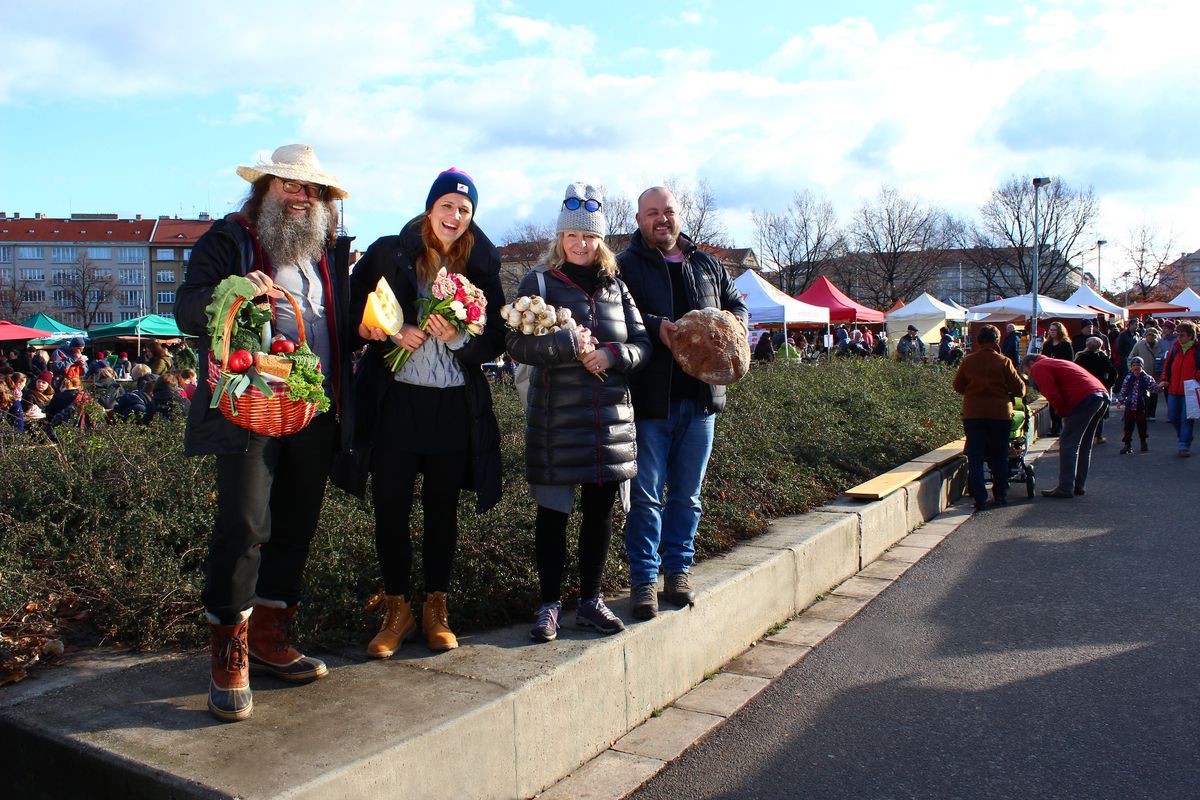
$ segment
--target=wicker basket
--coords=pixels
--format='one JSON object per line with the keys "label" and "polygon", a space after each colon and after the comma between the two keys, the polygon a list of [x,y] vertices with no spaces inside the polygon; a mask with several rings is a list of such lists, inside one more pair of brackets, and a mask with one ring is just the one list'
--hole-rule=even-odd
{"label": "wicker basket", "polygon": [[[317,413],[317,404],[291,400],[286,386],[280,385],[270,397],[251,384],[236,401],[236,412],[228,394],[222,391],[218,406],[223,416],[235,425],[266,436],[279,437],[296,433],[308,425]],[[208,365],[208,383],[210,391],[215,393],[220,376],[238,376],[228,371],[228,364],[231,347],[231,332],[237,312],[246,299],[239,296],[230,307],[224,325],[221,359],[218,364],[210,350]],[[306,338],[301,310],[292,295],[277,286],[294,309],[299,343],[304,345]]]}

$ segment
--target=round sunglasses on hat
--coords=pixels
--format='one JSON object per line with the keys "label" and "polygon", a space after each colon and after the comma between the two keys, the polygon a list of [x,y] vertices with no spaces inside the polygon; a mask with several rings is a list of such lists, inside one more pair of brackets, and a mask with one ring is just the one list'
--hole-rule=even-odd
{"label": "round sunglasses on hat", "polygon": [[582,207],[586,212],[596,212],[600,210],[602,206],[601,202],[595,199],[583,199],[576,197],[569,197],[562,202],[565,209],[572,211],[577,210]]}

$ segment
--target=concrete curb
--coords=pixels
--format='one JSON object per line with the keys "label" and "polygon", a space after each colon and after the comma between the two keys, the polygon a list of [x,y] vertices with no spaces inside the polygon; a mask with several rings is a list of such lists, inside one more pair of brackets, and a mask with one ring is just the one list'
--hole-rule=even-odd
{"label": "concrete curb", "polygon": [[[963,491],[966,463],[960,458],[872,504],[837,501],[804,515],[774,521],[767,532],[720,557],[698,564],[693,573],[697,604],[630,625],[623,634],[602,639],[567,631],[553,644],[530,646],[524,625],[465,639],[461,649],[434,658],[406,650],[388,662],[330,658],[331,678],[306,687],[256,692],[256,719],[230,727],[208,722],[200,694],[208,661],[202,657],[162,660],[121,671],[89,675],[75,684],[8,698],[0,710],[0,744],[18,765],[15,777],[26,796],[62,796],[70,790],[98,796],[297,798],[376,796],[526,798],[553,787],[545,797],[621,796],[612,790],[630,791],[752,697],[775,676],[870,601],[934,543],[935,527],[909,537],[910,531],[940,515]],[[834,587],[833,594],[783,630],[777,629]],[[287,757],[264,761],[252,754],[271,747]],[[611,605],[629,621],[627,597]],[[65,753],[73,769],[56,767]],[[736,657],[718,678],[705,680]]]}

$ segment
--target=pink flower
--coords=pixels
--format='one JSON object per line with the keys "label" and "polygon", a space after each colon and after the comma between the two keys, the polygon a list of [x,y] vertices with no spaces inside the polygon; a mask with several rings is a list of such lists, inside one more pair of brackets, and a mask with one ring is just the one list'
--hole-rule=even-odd
{"label": "pink flower", "polygon": [[477,304],[470,304],[467,308],[467,322],[476,322],[482,315],[482,311]]}
{"label": "pink flower", "polygon": [[462,303],[466,304],[468,301],[468,296],[466,291],[460,286],[455,294],[455,300]]}

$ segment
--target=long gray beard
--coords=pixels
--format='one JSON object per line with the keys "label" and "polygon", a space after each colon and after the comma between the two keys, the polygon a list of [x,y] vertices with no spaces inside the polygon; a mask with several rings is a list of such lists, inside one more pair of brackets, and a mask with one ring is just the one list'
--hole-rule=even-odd
{"label": "long gray beard", "polygon": [[264,202],[259,215],[257,229],[260,242],[267,252],[276,269],[286,269],[293,265],[299,268],[306,280],[308,304],[315,316],[322,317],[324,313],[322,298],[322,285],[313,267],[314,263],[318,263],[324,253],[330,215],[328,207],[322,202],[311,203],[307,214],[297,220],[285,211],[287,203],[267,198]]}
{"label": "long gray beard", "polygon": [[259,239],[274,264],[296,264],[311,260],[318,261],[324,252],[329,223],[329,208],[322,202],[315,202],[310,205],[309,212],[301,218],[294,218],[286,212],[287,202],[267,198],[263,203],[257,225]]}

